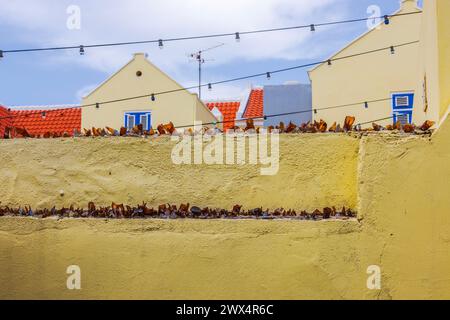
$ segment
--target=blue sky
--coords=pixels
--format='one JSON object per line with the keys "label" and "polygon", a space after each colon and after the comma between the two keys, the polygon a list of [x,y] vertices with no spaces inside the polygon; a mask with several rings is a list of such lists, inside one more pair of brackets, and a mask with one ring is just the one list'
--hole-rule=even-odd
{"label": "blue sky", "polygon": [[[394,13],[399,7],[399,0],[217,0],[213,1],[199,0],[132,0],[128,1],[46,0],[0,0],[0,50],[63,45],[72,45],[143,40],[289,26],[368,16],[367,9],[373,5],[379,6],[382,14]],[[205,83],[302,64],[324,59],[367,30],[365,21],[336,27],[319,28],[314,34],[307,30],[300,30],[244,36],[239,44],[232,38],[196,40],[166,44],[162,51],[155,44],[87,50],[86,55],[80,56],[76,50],[66,51],[8,54],[0,62],[0,103],[9,106],[76,104],[81,102],[81,97],[106,79],[119,68],[130,60],[134,52],[146,52],[150,60],[184,86],[196,85],[197,78],[197,65],[189,61],[188,54],[197,50],[211,47],[221,43],[226,44],[204,56],[209,60],[204,66]],[[205,93],[207,99],[237,99],[250,85],[281,84],[287,81],[308,82],[307,68],[273,76],[270,82],[262,78],[214,87],[214,91]],[[67,29],[67,8],[74,4],[80,8],[81,26],[79,30]]]}

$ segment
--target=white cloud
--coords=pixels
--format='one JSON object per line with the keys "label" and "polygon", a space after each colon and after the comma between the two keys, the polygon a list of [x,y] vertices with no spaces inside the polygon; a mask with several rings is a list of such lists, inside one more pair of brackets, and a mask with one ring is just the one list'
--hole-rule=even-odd
{"label": "white cloud", "polygon": [[[307,24],[319,21],[340,20],[345,14],[344,6],[337,6],[341,0],[183,0],[135,0],[131,1],[45,0],[38,1],[20,0],[0,0],[0,25],[12,26],[16,37],[25,46],[37,46],[73,45],[123,41],[131,41],[239,31]],[[85,67],[111,74],[131,59],[134,52],[147,52],[150,60],[184,85],[196,78],[192,74],[186,75],[186,69],[194,69],[194,65],[189,66],[187,55],[199,49],[207,48],[222,42],[227,45],[205,54],[206,58],[215,58],[211,65],[218,66],[235,62],[256,61],[263,61],[267,59],[279,59],[292,60],[313,57],[326,43],[311,45],[309,39],[320,36],[321,29],[314,36],[306,29],[251,35],[242,35],[241,43],[236,43],[232,37],[165,43],[164,50],[159,50],[157,44],[87,49],[85,56],[80,57],[76,50],[59,52],[46,56],[46,63],[63,64],[80,64]],[[66,21],[69,16],[66,12],[69,5],[79,5],[81,10],[81,30],[69,30],[66,26]],[[237,95],[245,87],[245,83],[234,86],[222,86],[214,91],[216,97],[218,93]],[[76,95],[86,94],[86,88],[82,88]]]}
{"label": "white cloud", "polygon": [[[87,44],[98,42],[123,41],[164,38],[191,35],[241,31],[265,28],[304,24],[320,20],[337,18],[339,14],[333,5],[338,0],[244,0],[169,0],[100,1],[58,1],[46,0],[38,1],[18,0],[14,1],[0,0],[0,20],[7,24],[29,31],[30,37],[22,35],[22,40],[36,46],[51,45]],[[242,35],[242,43],[236,44],[232,37],[206,40],[165,43],[165,50],[159,51],[156,45],[147,45],[87,50],[86,56],[79,60],[75,52],[66,52],[65,58],[71,62],[83,63],[93,68],[104,71],[112,71],[129,59],[132,52],[146,50],[153,61],[164,69],[176,71],[178,66],[187,62],[186,54],[201,48],[223,42],[228,44],[212,53],[219,63],[226,63],[236,59],[254,60],[271,58],[296,59],[308,56],[308,52],[299,49],[311,35],[306,29],[257,35]],[[69,16],[66,12],[67,7],[73,4],[80,6],[81,12],[81,30],[67,30],[66,21]]]}
{"label": "white cloud", "polygon": [[76,96],[77,100],[80,101],[85,97],[88,95],[100,85],[101,84],[93,84],[84,87],[77,91]]}
{"label": "white cloud", "polygon": [[[244,84],[246,83],[239,83],[234,85],[230,84],[224,84],[212,87],[212,90],[208,90],[208,88],[204,87],[202,89],[202,100],[206,101],[211,100],[211,101],[216,100],[224,100],[222,99],[230,100],[234,100],[239,101],[243,99],[246,93],[248,94],[250,86],[250,83]],[[195,86],[199,83],[190,82],[186,82],[186,86]],[[197,94],[199,89],[194,89],[189,91]]]}

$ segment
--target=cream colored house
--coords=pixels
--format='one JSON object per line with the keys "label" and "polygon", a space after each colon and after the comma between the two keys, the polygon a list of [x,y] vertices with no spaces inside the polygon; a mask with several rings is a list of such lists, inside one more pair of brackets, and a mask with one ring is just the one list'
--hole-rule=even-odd
{"label": "cream colored house", "polygon": [[[397,120],[419,123],[427,118],[431,118],[436,115],[430,110],[426,112],[416,104],[423,97],[417,92],[418,74],[418,62],[420,58],[420,43],[395,48],[394,55],[388,50],[337,61],[333,61],[331,65],[324,63],[308,71],[312,86],[312,100],[313,108],[317,109],[381,99],[393,99],[387,101],[372,103],[359,105],[313,112],[313,120],[324,119],[330,126],[333,122],[342,123],[346,115],[356,116],[356,123],[370,122],[392,116]],[[333,59],[381,48],[420,40],[423,13],[403,16],[392,17],[387,25],[382,22],[377,26],[356,39],[329,59]],[[417,4],[417,0],[400,0],[401,8],[397,13],[421,12]],[[390,119],[376,122],[385,125],[394,122]]]}
{"label": "cream colored house", "polygon": [[209,123],[217,121],[215,117],[205,105],[199,100],[197,95],[184,90],[168,94],[156,95],[154,101],[148,97],[105,104],[101,102],[120,100],[124,98],[148,95],[159,92],[182,89],[180,85],[150,62],[142,52],[134,55],[133,59],[121,69],[83,99],[82,105],[94,105],[82,108],[82,128],[103,127],[107,126],[117,129],[124,126],[130,128],[141,123],[145,130],[156,127],[160,124],[165,124],[171,121],[177,126],[193,126],[195,121],[200,121],[204,123]]}

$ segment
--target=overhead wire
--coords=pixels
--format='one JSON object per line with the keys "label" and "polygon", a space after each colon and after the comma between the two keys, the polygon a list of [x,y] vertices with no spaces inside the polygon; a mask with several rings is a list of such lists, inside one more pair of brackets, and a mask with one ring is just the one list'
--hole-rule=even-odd
{"label": "overhead wire", "polygon": [[315,31],[317,27],[339,25],[374,20],[384,20],[384,24],[389,24],[390,19],[394,17],[398,17],[414,15],[423,13],[420,11],[415,11],[411,12],[399,13],[374,17],[367,17],[361,18],[340,20],[327,22],[317,23],[276,28],[269,28],[237,32],[233,32],[209,34],[191,36],[162,38],[148,40],[132,41],[119,42],[99,43],[80,45],[56,46],[36,48],[10,49],[4,50],[0,50],[0,58],[3,58],[5,54],[16,53],[42,52],[49,51],[73,50],[75,49],[80,51],[80,55],[85,55],[86,49],[95,48],[110,47],[125,46],[143,44],[149,44],[156,43],[161,49],[164,45],[164,43],[169,42],[185,41],[202,39],[231,37],[235,37],[236,41],[240,41],[242,35],[250,35],[254,34],[267,33],[309,28],[311,31]]}

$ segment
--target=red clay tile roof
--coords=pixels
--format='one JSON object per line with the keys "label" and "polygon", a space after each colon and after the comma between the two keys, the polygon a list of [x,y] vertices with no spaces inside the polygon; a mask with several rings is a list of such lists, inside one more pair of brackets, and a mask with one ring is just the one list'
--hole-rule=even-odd
{"label": "red clay tile roof", "polygon": [[8,110],[8,109],[0,105],[0,139],[4,137],[5,129],[7,127],[11,127],[12,125],[12,119]]}
{"label": "red clay tile roof", "polygon": [[234,127],[235,125],[236,115],[240,107],[240,102],[212,102],[206,104],[209,109],[212,110],[216,107],[222,113],[224,122],[223,125],[223,130],[225,131]]}
{"label": "red clay tile roof", "polygon": [[262,89],[252,89],[249,98],[243,117],[243,118],[247,118],[262,117],[264,114],[264,90]]}
{"label": "red clay tile roof", "polygon": [[12,120],[13,127],[24,128],[32,135],[43,135],[47,133],[54,133],[61,134],[66,133],[72,136],[75,129],[76,130],[81,131],[81,108],[70,108],[66,109],[35,110],[11,110]]}

